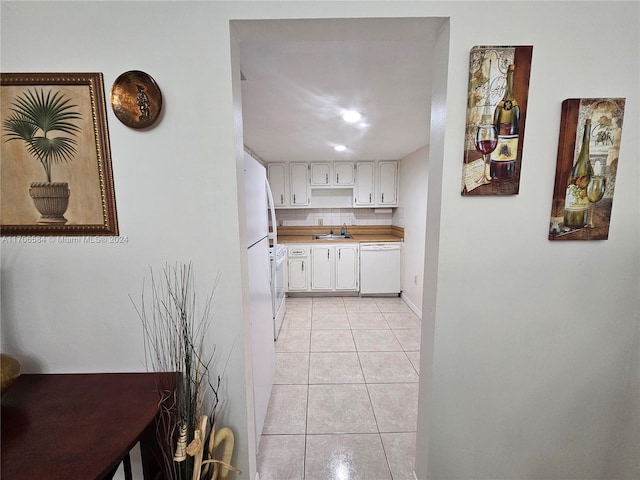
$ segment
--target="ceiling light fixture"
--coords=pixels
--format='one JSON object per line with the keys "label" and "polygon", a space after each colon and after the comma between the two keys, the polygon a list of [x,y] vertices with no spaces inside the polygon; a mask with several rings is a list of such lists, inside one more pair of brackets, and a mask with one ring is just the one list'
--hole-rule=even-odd
{"label": "ceiling light fixture", "polygon": [[354,110],[347,110],[345,111],[344,111],[342,116],[343,120],[349,123],[354,123],[358,121],[362,118],[363,115],[361,113]]}
{"label": "ceiling light fixture", "polygon": [[334,150],[340,152],[344,151],[346,150],[346,146],[342,145],[336,145],[335,147],[334,145]]}

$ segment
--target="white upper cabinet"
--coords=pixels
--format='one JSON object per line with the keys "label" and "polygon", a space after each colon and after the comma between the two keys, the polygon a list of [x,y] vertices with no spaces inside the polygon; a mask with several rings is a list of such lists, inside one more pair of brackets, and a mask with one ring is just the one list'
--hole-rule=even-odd
{"label": "white upper cabinet", "polygon": [[376,199],[379,206],[397,206],[398,202],[398,161],[380,161],[378,164],[378,194]]}
{"label": "white upper cabinet", "polygon": [[388,161],[324,162],[269,163],[267,168],[268,176],[274,200],[275,208],[356,208],[397,207],[399,195],[399,162],[394,160]]}
{"label": "white upper cabinet", "polygon": [[355,181],[355,173],[354,164],[350,162],[342,162],[338,163],[333,163],[333,169],[334,173],[333,184],[336,186],[350,186],[354,185]]}
{"label": "white upper cabinet", "polygon": [[394,207],[398,205],[398,161],[385,161],[373,162],[368,161],[366,162],[356,162],[356,175],[354,189],[354,207]]}
{"label": "white upper cabinet", "polygon": [[294,207],[299,206],[304,206],[309,204],[309,175],[308,164],[304,163],[292,163],[290,166],[290,206]]}
{"label": "white upper cabinet", "polygon": [[332,163],[310,163],[310,182],[311,186],[329,186],[332,184],[333,174]]}
{"label": "white upper cabinet", "polygon": [[354,206],[373,206],[375,202],[374,179],[374,162],[356,162],[356,174],[354,190]]}
{"label": "white upper cabinet", "polygon": [[288,197],[289,199],[287,176],[287,165],[283,163],[274,163],[268,165],[268,178],[273,197],[274,207],[281,207],[288,206]]}
{"label": "white upper cabinet", "polygon": [[310,183],[311,187],[349,187],[354,185],[355,175],[353,162],[340,162],[330,163],[327,162],[323,163],[310,163]]}

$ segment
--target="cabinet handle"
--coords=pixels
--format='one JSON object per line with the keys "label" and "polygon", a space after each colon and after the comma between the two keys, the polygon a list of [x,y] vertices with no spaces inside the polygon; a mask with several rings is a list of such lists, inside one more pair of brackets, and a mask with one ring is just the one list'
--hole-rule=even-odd
{"label": "cabinet handle", "polygon": [[372,195],[370,192],[369,197],[369,202],[370,204],[372,199]]}
{"label": "cabinet handle", "polygon": [[327,250],[327,257],[329,260],[330,256],[330,252],[328,248]]}
{"label": "cabinet handle", "polygon": [[325,176],[325,181],[327,185],[329,183],[328,176],[328,172]]}
{"label": "cabinet handle", "polygon": [[284,202],[283,194],[280,195],[281,204],[285,203]]}
{"label": "cabinet handle", "polygon": [[296,196],[294,193],[293,198],[293,203],[296,204]]}
{"label": "cabinet handle", "polygon": [[339,173],[337,173],[336,176],[336,183],[339,183]]}
{"label": "cabinet handle", "polygon": [[301,264],[301,270],[304,271],[304,261],[302,261]]}
{"label": "cabinet handle", "polygon": [[341,249],[338,250],[338,256],[340,260],[341,257]]}
{"label": "cabinet handle", "polygon": [[381,202],[384,203],[384,193],[382,193],[381,196]]}

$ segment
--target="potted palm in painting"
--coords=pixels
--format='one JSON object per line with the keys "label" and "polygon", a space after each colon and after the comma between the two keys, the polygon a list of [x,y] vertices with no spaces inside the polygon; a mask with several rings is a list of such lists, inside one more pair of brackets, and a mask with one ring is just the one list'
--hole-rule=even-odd
{"label": "potted palm in painting", "polygon": [[36,208],[41,215],[37,222],[41,224],[63,224],[67,222],[64,216],[69,202],[70,190],[67,182],[52,182],[52,167],[56,164],[72,160],[76,153],[77,137],[80,127],[73,122],[81,119],[81,115],[76,111],[77,105],[73,105],[61,92],[51,90],[47,91],[34,89],[25,91],[12,102],[9,115],[3,122],[7,142],[15,140],[23,141],[28,154],[41,164],[45,172],[46,182],[33,182],[29,192]]}

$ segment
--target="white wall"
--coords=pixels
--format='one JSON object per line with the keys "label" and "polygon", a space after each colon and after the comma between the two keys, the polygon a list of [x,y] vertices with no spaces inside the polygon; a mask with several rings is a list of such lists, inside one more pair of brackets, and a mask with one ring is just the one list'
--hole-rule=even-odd
{"label": "white wall", "polygon": [[[120,73],[134,68],[146,71],[156,78],[165,98],[165,112],[157,127],[144,133],[127,129],[108,112],[120,229],[129,242],[121,245],[2,245],[2,350],[24,359],[27,372],[143,370],[140,328],[127,295],[138,292],[149,265],[192,259],[204,289],[219,269],[223,273],[215,310],[221,326],[213,339],[224,350],[234,346],[225,378],[225,422],[238,432],[236,461],[249,479],[242,294],[242,230],[239,224],[236,159],[242,150],[234,136],[229,29],[229,19],[415,16],[450,16],[450,39],[441,39],[444,89],[435,109],[436,120],[429,152],[429,215],[426,235],[423,345],[418,432],[417,478],[639,478],[638,356],[640,211],[638,150],[638,2],[355,2],[42,2],[2,2],[1,71],[103,71],[107,88]],[[521,189],[519,196],[506,198],[460,197],[459,190],[463,145],[469,48],[480,44],[534,45]],[[628,98],[609,241],[597,242],[549,242],[546,235],[555,172],[560,106],[565,97],[619,96]]]}
{"label": "white wall", "polygon": [[241,469],[248,472],[247,425],[241,265],[242,245],[239,224],[236,155],[240,154],[234,141],[233,107],[231,97],[231,70],[228,16],[209,3],[153,2],[2,2],[1,72],[103,72],[107,101],[112,83],[123,71],[141,69],[154,77],[163,93],[163,114],[154,129],[136,132],[119,122],[108,105],[108,118],[120,231],[125,244],[2,244],[2,350],[21,359],[25,372],[113,372],[145,371],[141,325],[127,295],[138,298],[150,266],[158,270],[166,263],[193,261],[200,296],[203,300],[219,271],[222,277],[215,296],[215,316],[210,340],[217,345],[221,365],[230,355],[223,381],[223,413],[219,425],[230,425],[239,437],[234,458]]}
{"label": "white wall", "polygon": [[[421,377],[421,413],[418,429],[418,451],[427,448],[423,433],[428,429],[428,454],[417,457],[418,478],[449,479],[553,479],[640,478],[638,360],[640,215],[638,145],[639,4],[635,2],[514,2],[476,3],[452,2],[438,11],[451,14],[447,87],[434,102],[437,111],[446,104],[445,131],[431,134],[429,205],[423,334],[423,346],[433,345],[432,359],[422,350],[421,376],[431,365],[433,378],[429,390]],[[516,197],[462,197],[459,192],[465,113],[469,48],[480,45],[534,45],[520,192]],[[561,101],[569,97],[627,97],[619,171],[608,241],[552,242],[546,240],[556,164]],[[432,209],[431,200],[441,200],[442,210]],[[437,295],[430,293],[432,279],[437,281]],[[428,232],[439,225],[438,238]],[[427,417],[423,408],[431,393]],[[432,188],[442,185],[441,195]],[[495,28],[496,22],[509,28]]]}
{"label": "white wall", "polygon": [[403,248],[402,295],[405,300],[421,317],[423,300],[424,259],[427,198],[428,172],[428,158],[429,147],[426,146],[400,160],[400,203],[393,216],[393,225],[404,227],[405,236]]}

